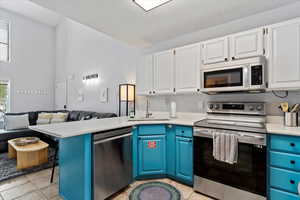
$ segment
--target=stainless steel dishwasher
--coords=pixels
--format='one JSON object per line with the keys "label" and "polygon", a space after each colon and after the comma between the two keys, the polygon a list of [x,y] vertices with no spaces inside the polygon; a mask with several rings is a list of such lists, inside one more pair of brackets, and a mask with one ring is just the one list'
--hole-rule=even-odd
{"label": "stainless steel dishwasher", "polygon": [[94,181],[94,200],[103,200],[122,189],[129,185],[133,181],[132,166],[132,127],[127,127],[110,131],[97,133],[93,135],[93,155],[94,159],[93,163]]}

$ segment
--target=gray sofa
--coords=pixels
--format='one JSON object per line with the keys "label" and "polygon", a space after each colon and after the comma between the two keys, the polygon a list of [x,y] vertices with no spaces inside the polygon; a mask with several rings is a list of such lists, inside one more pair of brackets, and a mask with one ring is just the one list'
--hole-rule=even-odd
{"label": "gray sofa", "polygon": [[[103,113],[84,111],[72,111],[62,110],[59,110],[55,111],[36,111],[32,112],[14,113],[7,113],[4,115],[19,115],[28,114],[29,118],[29,124],[32,125],[36,125],[37,120],[38,118],[38,114],[42,112],[53,113],[60,112],[64,112],[68,113],[68,116],[67,121],[72,121],[87,120],[94,119],[117,117],[117,115],[113,113]],[[5,130],[4,129],[0,130],[0,153],[3,152],[7,152],[8,148],[8,146],[7,141],[11,139],[22,137],[28,137],[33,136],[41,138],[44,141],[50,144],[50,146],[54,145],[55,143],[54,138],[53,138],[41,133],[33,131],[29,129],[6,130]]]}

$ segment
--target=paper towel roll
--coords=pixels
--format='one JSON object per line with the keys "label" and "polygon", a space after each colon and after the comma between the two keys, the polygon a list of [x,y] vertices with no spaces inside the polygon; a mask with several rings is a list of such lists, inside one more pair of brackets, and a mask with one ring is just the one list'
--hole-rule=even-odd
{"label": "paper towel roll", "polygon": [[176,118],[176,102],[171,102],[170,107],[170,117],[172,118]]}

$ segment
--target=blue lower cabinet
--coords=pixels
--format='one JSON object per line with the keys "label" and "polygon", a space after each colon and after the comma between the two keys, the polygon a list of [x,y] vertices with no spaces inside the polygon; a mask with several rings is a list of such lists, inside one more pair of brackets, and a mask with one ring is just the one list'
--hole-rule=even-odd
{"label": "blue lower cabinet", "polygon": [[139,136],[138,139],[138,175],[156,175],[165,174],[166,172],[166,139],[165,135],[160,135],[162,136],[156,135],[158,136]]}
{"label": "blue lower cabinet", "polygon": [[175,177],[176,173],[175,171],[176,167],[176,150],[175,152],[176,147],[176,143],[175,126],[173,125],[169,125],[167,129],[166,137],[167,139],[167,175],[172,176],[170,177]]}
{"label": "blue lower cabinet", "polygon": [[176,177],[189,182],[192,183],[193,179],[193,142],[192,138],[178,137],[176,137]]}
{"label": "blue lower cabinet", "polygon": [[271,189],[270,192],[270,200],[300,200],[300,196],[295,194],[289,193],[287,192],[274,189]]}

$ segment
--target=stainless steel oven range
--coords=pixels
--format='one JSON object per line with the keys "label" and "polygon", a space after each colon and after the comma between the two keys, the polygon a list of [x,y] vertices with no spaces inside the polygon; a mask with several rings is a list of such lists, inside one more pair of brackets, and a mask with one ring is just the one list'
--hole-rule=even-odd
{"label": "stainless steel oven range", "polygon": [[[209,102],[207,110],[208,116],[206,119],[199,121],[194,124],[194,190],[220,200],[251,200],[266,199],[266,135],[265,122],[266,111],[264,103],[237,103],[215,102]],[[237,135],[238,141],[238,158],[236,164],[230,164],[216,160],[213,156],[213,135],[215,131]]]}

